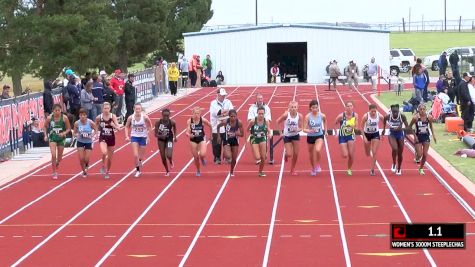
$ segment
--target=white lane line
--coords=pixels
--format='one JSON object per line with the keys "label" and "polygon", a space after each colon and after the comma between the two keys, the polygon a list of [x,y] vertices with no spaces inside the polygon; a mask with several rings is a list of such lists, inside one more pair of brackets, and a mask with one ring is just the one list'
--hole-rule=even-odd
{"label": "white lane line", "polygon": [[[332,160],[330,155],[328,141],[326,137],[324,140],[330,174],[335,205],[337,213],[339,229],[340,231],[340,236],[343,248],[346,266],[351,267],[351,261],[349,253],[348,246],[346,238],[342,216],[339,199],[338,194],[336,187],[336,183],[332,164]],[[318,92],[316,85],[315,86],[315,90],[317,101],[320,102]]]}
{"label": "white lane line", "polygon": [[[4,186],[0,186],[0,191],[4,191],[3,190],[12,186],[32,176],[33,176],[40,171],[51,166],[51,163],[44,163],[44,166],[43,166],[29,174],[19,179],[3,185]],[[171,105],[175,102],[183,98],[189,96],[187,95],[183,95],[166,104],[159,107],[147,113],[147,114],[151,114],[163,108],[167,107]],[[62,156],[64,157],[62,158],[64,159],[68,157],[77,152],[77,150],[75,149]],[[203,89],[200,89],[192,93],[193,94],[197,92],[199,92]],[[210,92],[205,96],[209,96],[212,92]],[[20,177],[26,174],[23,174],[18,177]]]}
{"label": "white lane line", "polygon": [[[4,223],[24,210],[33,205],[52,193],[70,182],[78,177],[82,174],[82,170],[81,172],[79,172],[69,179],[58,185],[34,200],[30,202],[11,214],[6,217],[0,221],[0,225]],[[201,100],[209,96],[211,92],[189,105],[188,107],[190,107]],[[114,152],[114,154],[121,150],[129,144],[131,143],[129,142],[123,145]],[[93,164],[89,167],[91,168],[100,163],[102,163],[100,159]],[[176,114],[179,114],[182,112],[186,111],[189,109],[184,109],[180,112]]]}
{"label": "white lane line", "polygon": [[116,238],[116,236],[114,235],[105,235],[104,238]]}
{"label": "white lane line", "polygon": [[69,235],[64,237],[68,238],[77,238],[77,236],[75,235]]}
{"label": "white lane line", "polygon": [[281,161],[281,165],[276,191],[271,217],[270,224],[267,237],[265,250],[263,260],[262,266],[265,267],[268,265],[269,256],[270,252],[271,245],[275,221],[277,209],[280,196],[281,187],[283,174],[285,163],[285,149],[283,149],[283,152]]}
{"label": "white lane line", "polygon": [[[192,241],[183,257],[180,262],[179,267],[183,267],[188,258],[192,251],[208,220],[223,192],[230,179],[230,174],[229,172],[225,180],[217,194],[210,207],[206,215],[201,224]],[[236,161],[236,167],[241,157],[247,146],[247,143],[245,143],[240,152]],[[256,87],[249,95],[244,101],[238,109],[239,110],[240,110],[253,94],[258,87]],[[273,95],[277,89],[278,88],[274,88]]]}
{"label": "white lane line", "polygon": [[143,235],[142,238],[155,238],[155,236],[145,235]]}
{"label": "white lane line", "polygon": [[186,235],[180,235],[179,238],[190,238],[190,236]]}
{"label": "white lane line", "polygon": [[[126,175],[91,202],[75,215],[67,221],[67,222],[57,229],[46,238],[18,260],[11,266],[13,267],[17,266],[21,263],[32,254],[35,252],[66,227],[69,225],[85,212],[96,203],[107,195],[111,191],[117,187],[131,175],[135,172],[135,167]],[[142,162],[144,166],[148,161],[156,156],[160,152],[157,150],[151,155]],[[180,133],[180,134],[185,133],[186,129]],[[233,92],[237,90],[236,88]],[[187,164],[189,165],[191,161]]]}
{"label": "white lane line", "polygon": [[[193,163],[194,159],[192,157],[185,166],[177,175],[160,193],[147,207],[133,223],[129,227],[116,242],[103,256],[96,264],[95,266],[101,266],[105,261],[112,253],[123,241],[143,218],[162,197],[172,186],[181,176],[186,169]],[[235,90],[230,93],[230,95],[240,88],[238,86]],[[209,111],[204,114],[205,115],[209,113]],[[256,87],[253,92],[258,88]],[[180,133],[181,135],[185,130]],[[207,144],[210,142],[208,140]]]}
{"label": "white lane line", "polygon": [[173,238],[173,236],[165,235],[163,236],[161,237],[163,238]]}
{"label": "white lane line", "polygon": [[23,236],[14,235],[13,238],[22,238]]}
{"label": "white lane line", "polygon": [[[387,185],[387,186],[396,202],[400,210],[408,223],[412,223],[412,222],[407,212],[399,198],[395,192],[394,189],[391,184],[387,178],[378,161],[376,161],[376,165]],[[431,265],[432,267],[437,266],[434,260],[427,249],[423,249],[423,251],[427,259]],[[337,90],[337,94],[339,95],[340,99],[344,105],[343,99],[342,99],[340,94],[339,94]]]}
{"label": "white lane line", "polygon": [[[281,166],[275,195],[269,228],[267,237],[265,250],[264,253],[262,266],[265,267],[268,265],[270,251],[272,240],[274,228],[276,217],[277,209],[280,196],[281,187],[283,175],[283,172],[285,164],[285,149],[284,147],[281,162]],[[294,92],[292,100],[295,101],[296,96],[297,86],[294,87]]]}
{"label": "white lane line", "polygon": [[86,238],[94,238],[94,236],[88,235],[86,235],[82,237]]}

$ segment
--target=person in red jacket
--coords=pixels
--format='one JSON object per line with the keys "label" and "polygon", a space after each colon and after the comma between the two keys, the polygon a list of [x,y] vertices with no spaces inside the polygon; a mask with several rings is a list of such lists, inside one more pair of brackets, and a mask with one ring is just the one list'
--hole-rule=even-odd
{"label": "person in red jacket", "polygon": [[115,93],[116,95],[116,100],[115,100],[117,107],[114,113],[115,113],[118,118],[122,118],[122,109],[124,98],[124,91],[125,83],[123,77],[123,75],[120,69],[116,69],[114,73],[114,77],[110,80],[110,86]]}

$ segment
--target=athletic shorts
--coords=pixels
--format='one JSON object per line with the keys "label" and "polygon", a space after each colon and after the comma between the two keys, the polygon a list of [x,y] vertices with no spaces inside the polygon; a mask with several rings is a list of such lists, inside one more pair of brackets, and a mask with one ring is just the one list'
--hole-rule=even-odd
{"label": "athletic shorts", "polygon": [[139,146],[143,147],[147,145],[147,138],[145,137],[138,137],[132,136],[131,139],[131,143],[138,143],[139,145]]}
{"label": "athletic shorts", "polygon": [[367,141],[370,141],[374,139],[380,140],[380,136],[379,132],[374,132],[376,133],[364,133],[364,135]]}
{"label": "athletic shorts", "polygon": [[418,143],[417,141],[416,144],[418,144],[429,143],[430,141],[430,135],[428,134],[417,134]]}
{"label": "athletic shorts", "polygon": [[196,137],[190,138],[190,141],[194,143],[199,144],[204,141],[205,141],[205,138],[201,136],[200,137]]}
{"label": "athletic shorts", "polygon": [[265,142],[263,143],[267,142],[267,141],[266,137],[259,137],[251,136],[250,141],[251,144],[259,144]]}
{"label": "athletic shorts", "polygon": [[284,143],[289,143],[293,141],[299,141],[300,139],[300,135],[295,135],[293,136],[285,136],[283,137]]}
{"label": "athletic shorts", "polygon": [[224,140],[224,145],[228,145],[232,147],[239,146],[238,139],[236,138],[228,138],[230,139],[225,140],[227,139]]}
{"label": "athletic shorts", "polygon": [[159,143],[163,143],[165,144],[165,148],[169,148],[173,149],[174,143],[173,144],[173,139],[171,140],[167,140],[157,139],[158,144]]}
{"label": "athletic shorts", "polygon": [[339,144],[349,143],[347,142],[351,141],[354,141],[354,135],[351,135],[347,136],[339,136]]}
{"label": "athletic shorts", "polygon": [[323,140],[324,139],[324,135],[312,136],[308,136],[307,134],[307,143],[310,144],[315,144],[316,142],[316,140],[321,139]]}
{"label": "athletic shorts", "polygon": [[115,145],[115,136],[100,136],[99,138],[99,142],[104,142],[106,143],[108,147],[114,147]]}
{"label": "athletic shorts", "polygon": [[390,136],[394,137],[396,140],[400,140],[404,139],[404,132],[402,131],[390,131]]}
{"label": "athletic shorts", "polygon": [[86,150],[92,150],[92,143],[85,143],[78,141],[77,142],[77,148],[84,148]]}
{"label": "athletic shorts", "polygon": [[50,143],[56,143],[57,146],[61,146],[64,147],[65,145],[65,139],[60,140],[58,139],[54,140],[49,140]]}

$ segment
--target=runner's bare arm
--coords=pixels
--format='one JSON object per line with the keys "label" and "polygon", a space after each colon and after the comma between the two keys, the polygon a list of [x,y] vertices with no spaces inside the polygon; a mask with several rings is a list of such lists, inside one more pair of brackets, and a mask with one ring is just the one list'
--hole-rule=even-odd
{"label": "runner's bare arm", "polygon": [[242,137],[246,136],[245,135],[243,128],[243,124],[240,122],[238,122],[238,126],[239,132],[238,130],[237,136]]}
{"label": "runner's bare arm", "polygon": [[434,141],[434,143],[438,143],[437,142],[434,129],[433,126],[433,119],[432,115],[428,115],[428,119],[430,128],[432,135],[432,137]]}
{"label": "runner's bare arm", "polygon": [[176,122],[172,120],[171,122],[172,126],[174,141],[175,142],[177,142],[177,133],[176,126]]}
{"label": "runner's bare arm", "polygon": [[309,129],[308,125],[308,121],[310,114],[307,114],[304,119],[303,124],[303,132],[307,133],[311,133],[314,131],[311,129]]}
{"label": "runner's bare arm", "polygon": [[63,132],[63,136],[65,136],[69,133],[71,132],[71,124],[67,116],[65,115],[63,115],[63,120],[65,124],[66,128],[67,129]]}

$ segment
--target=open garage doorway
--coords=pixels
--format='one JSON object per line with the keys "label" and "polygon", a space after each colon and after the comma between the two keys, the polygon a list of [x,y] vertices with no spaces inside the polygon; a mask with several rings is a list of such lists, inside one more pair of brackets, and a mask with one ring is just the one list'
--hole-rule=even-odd
{"label": "open garage doorway", "polygon": [[268,82],[272,81],[271,80],[270,68],[274,66],[274,64],[278,64],[280,73],[281,81],[284,82],[296,81],[297,78],[299,82],[307,82],[307,42],[289,42],[287,43],[267,43],[267,66]]}

